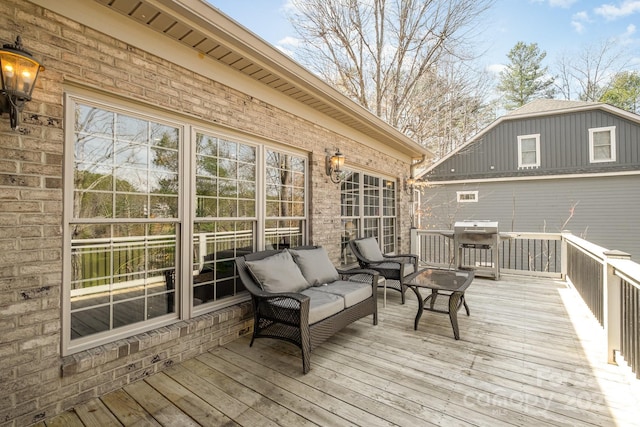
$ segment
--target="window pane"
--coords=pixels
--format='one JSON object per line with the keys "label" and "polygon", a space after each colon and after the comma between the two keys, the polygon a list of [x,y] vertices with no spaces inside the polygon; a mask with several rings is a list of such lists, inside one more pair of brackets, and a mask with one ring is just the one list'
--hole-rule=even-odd
{"label": "window pane", "polygon": [[266,181],[265,185],[266,195],[266,212],[267,218],[282,217],[295,217],[302,218],[306,217],[305,198],[306,166],[306,159],[285,153],[268,150],[266,152]]}
{"label": "window pane", "polygon": [[612,159],[611,135],[611,131],[599,131],[593,133],[593,142],[594,160],[607,160]]}
{"label": "window pane", "polygon": [[202,134],[197,134],[196,139],[196,216],[200,218],[206,217],[223,218],[248,217],[255,217],[256,181],[255,148],[247,145]]}
{"label": "window pane", "polygon": [[275,249],[293,247],[299,246],[304,244],[305,237],[304,228],[304,222],[301,220],[269,220],[265,222],[265,233],[266,249]]}
{"label": "window pane", "polygon": [[174,312],[175,290],[172,277],[176,264],[177,234],[175,225],[163,223],[121,223],[123,224],[78,225],[71,228],[71,310],[72,338],[78,338],[139,322],[149,318]]}
{"label": "window pane", "polygon": [[535,151],[533,152],[523,152],[522,155],[522,162],[520,162],[524,165],[536,164],[537,162],[536,157],[536,153]]}
{"label": "window pane", "polygon": [[[158,124],[148,120],[77,104],[75,117],[74,166],[74,218],[147,218],[152,210],[149,195],[151,192],[177,196],[179,192],[179,167],[177,147],[178,128]],[[150,139],[150,128],[160,139],[156,140]],[[165,213],[177,216],[177,209],[168,209]]]}
{"label": "window pane", "polygon": [[234,296],[245,290],[235,270],[235,258],[254,251],[254,241],[253,222],[225,221],[216,221],[212,222],[201,222],[194,224],[194,235],[193,283],[193,306],[215,302],[226,297]]}

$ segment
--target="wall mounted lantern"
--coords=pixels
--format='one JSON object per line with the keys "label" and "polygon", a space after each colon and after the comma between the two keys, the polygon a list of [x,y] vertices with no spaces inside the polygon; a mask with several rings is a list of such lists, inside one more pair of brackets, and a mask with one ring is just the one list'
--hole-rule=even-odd
{"label": "wall mounted lantern", "polygon": [[339,183],[343,180],[341,175],[345,160],[345,156],[341,153],[339,149],[336,149],[336,153],[332,154],[327,149],[326,164],[326,173],[330,178],[333,183]]}
{"label": "wall mounted lantern", "polygon": [[0,113],[9,112],[11,128],[15,130],[17,128],[19,121],[18,115],[22,110],[26,101],[31,101],[31,95],[37,79],[39,71],[44,70],[44,68],[39,62],[34,59],[30,53],[23,49],[20,35],[16,37],[15,44],[4,44],[2,49],[0,49],[0,74],[1,82]]}
{"label": "wall mounted lantern", "polygon": [[411,195],[412,195],[415,187],[414,187],[416,182],[415,178],[410,177],[405,179],[404,186],[404,190],[406,194]]}

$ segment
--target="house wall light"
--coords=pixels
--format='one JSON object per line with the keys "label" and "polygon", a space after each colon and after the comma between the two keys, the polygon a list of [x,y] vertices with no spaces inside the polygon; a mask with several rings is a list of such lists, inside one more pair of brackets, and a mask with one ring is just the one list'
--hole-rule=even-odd
{"label": "house wall light", "polygon": [[25,103],[31,100],[31,95],[39,72],[45,69],[38,61],[34,59],[30,53],[23,49],[20,35],[16,37],[15,44],[4,44],[2,49],[0,49],[0,77],[1,83],[0,96],[0,113],[9,112],[11,128],[15,130],[19,123],[19,114],[22,110]]}
{"label": "house wall light", "polygon": [[342,170],[345,161],[345,157],[338,148],[336,151],[333,155],[328,149],[326,152],[326,173],[330,178],[333,183],[340,183],[342,180]]}
{"label": "house wall light", "polygon": [[411,195],[412,195],[415,188],[415,184],[416,182],[415,178],[410,177],[405,179],[404,186],[404,190],[406,194]]}

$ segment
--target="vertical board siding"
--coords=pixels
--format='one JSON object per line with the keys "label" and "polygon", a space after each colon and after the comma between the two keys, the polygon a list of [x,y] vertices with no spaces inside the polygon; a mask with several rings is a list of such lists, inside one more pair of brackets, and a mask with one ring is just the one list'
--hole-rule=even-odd
{"label": "vertical board siding", "polygon": [[[551,115],[542,117],[506,120],[435,168],[428,175],[429,180],[448,180],[470,178],[491,178],[489,177],[570,173],[582,173],[590,171],[613,170],[617,168],[624,170],[640,168],[639,142],[640,138],[640,124],[632,122],[627,119],[599,109],[588,111]],[[589,128],[616,126],[617,162],[592,164],[589,161]],[[518,169],[517,140],[518,135],[540,134],[541,167],[534,169]]]}

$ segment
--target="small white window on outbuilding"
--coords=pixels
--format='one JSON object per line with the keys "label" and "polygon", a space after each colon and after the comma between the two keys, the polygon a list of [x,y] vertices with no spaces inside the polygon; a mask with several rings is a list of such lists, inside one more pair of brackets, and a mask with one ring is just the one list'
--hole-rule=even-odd
{"label": "small white window on outbuilding", "polygon": [[594,128],[589,129],[589,149],[590,163],[609,162],[616,161],[616,143],[615,126]]}
{"label": "small white window on outbuilding", "polygon": [[522,135],[517,137],[518,143],[518,168],[525,168],[540,167],[540,134],[532,134],[530,135]]}
{"label": "small white window on outbuilding", "polygon": [[457,196],[457,202],[462,203],[469,203],[478,202],[478,191],[458,191],[456,192]]}

